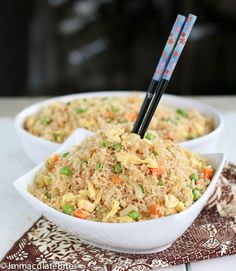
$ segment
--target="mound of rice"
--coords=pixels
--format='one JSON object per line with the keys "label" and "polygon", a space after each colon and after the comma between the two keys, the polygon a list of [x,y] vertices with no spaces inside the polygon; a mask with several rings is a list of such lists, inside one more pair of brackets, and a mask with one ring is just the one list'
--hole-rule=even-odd
{"label": "mound of rice", "polygon": [[[43,108],[37,114],[27,117],[24,124],[25,129],[32,134],[54,142],[62,143],[76,128],[84,128],[95,132],[99,129],[101,129],[108,123],[116,124],[121,123],[134,122],[140,109],[142,99],[137,96],[131,96],[129,97],[110,97],[83,99],[77,99],[67,103],[59,102],[55,102]],[[177,142],[193,139],[207,134],[214,129],[213,118],[203,115],[195,109],[187,110],[180,108],[174,108],[164,105],[159,105],[150,125],[149,129],[157,130],[162,138],[171,140]]]}
{"label": "mound of rice", "polygon": [[124,124],[120,125],[108,125],[102,130],[98,131],[95,135],[84,140],[80,145],[75,147],[67,153],[54,155],[48,159],[45,166],[36,176],[34,186],[28,189],[33,195],[50,206],[62,212],[79,218],[105,222],[132,222],[166,216],[183,211],[196,201],[206,189],[213,175],[213,170],[211,166],[207,165],[207,161],[198,155],[184,149],[170,141],[163,141],[155,131],[149,131],[143,140],[136,134],[131,134],[131,125]]}

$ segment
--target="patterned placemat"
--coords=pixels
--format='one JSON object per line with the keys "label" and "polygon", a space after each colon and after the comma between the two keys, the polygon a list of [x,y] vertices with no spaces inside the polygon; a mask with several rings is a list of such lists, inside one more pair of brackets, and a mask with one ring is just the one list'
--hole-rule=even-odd
{"label": "patterned placemat", "polygon": [[189,229],[165,251],[147,255],[136,255],[116,253],[96,248],[92,246],[84,244],[77,238],[66,233],[43,217],[38,220],[29,231],[24,234],[14,245],[4,258],[0,264],[0,270],[17,270],[35,267],[35,270],[66,270],[101,271],[134,271],[147,270],[170,266],[229,255],[236,253],[236,165],[228,164],[224,169],[214,193],[207,205]]}

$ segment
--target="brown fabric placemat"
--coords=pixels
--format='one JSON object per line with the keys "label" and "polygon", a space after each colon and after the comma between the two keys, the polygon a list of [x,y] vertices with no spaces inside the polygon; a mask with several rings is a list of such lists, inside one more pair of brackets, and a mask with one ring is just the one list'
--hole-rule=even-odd
{"label": "brown fabric placemat", "polygon": [[[204,209],[188,230],[176,241],[169,248],[164,251],[147,255],[136,255],[117,253],[99,249],[81,242],[78,238],[66,233],[43,217],[38,220],[14,245],[1,262],[0,266],[0,270],[9,270],[11,263],[11,270],[23,270],[23,267],[28,265],[39,264],[35,270],[66,270],[101,271],[132,271],[147,270],[170,266],[219,257],[236,253],[236,165],[228,164],[224,169],[213,195]],[[50,268],[47,264],[56,262],[63,266]]]}

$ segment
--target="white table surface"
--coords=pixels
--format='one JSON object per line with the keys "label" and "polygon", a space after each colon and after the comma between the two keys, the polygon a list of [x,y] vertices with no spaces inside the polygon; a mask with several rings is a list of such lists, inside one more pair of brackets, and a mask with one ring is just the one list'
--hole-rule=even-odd
{"label": "white table surface", "polygon": [[[0,159],[1,170],[0,179],[0,203],[1,209],[0,232],[0,260],[12,246],[16,240],[20,238],[25,231],[32,225],[35,220],[39,218],[40,214],[35,211],[17,194],[12,185],[13,181],[29,170],[34,166],[24,153],[13,126],[13,117],[17,111],[34,102],[43,98],[27,98],[15,99],[5,98],[0,100],[0,140],[1,144]],[[196,99],[206,102],[222,112],[223,117],[225,121],[225,128],[217,151],[226,153],[229,161],[236,163],[236,97],[225,97],[220,98],[212,97],[197,97]],[[230,271],[236,271],[236,255],[234,255],[210,260],[167,268],[163,269],[166,271],[212,271],[210,270],[219,271],[225,270]]]}

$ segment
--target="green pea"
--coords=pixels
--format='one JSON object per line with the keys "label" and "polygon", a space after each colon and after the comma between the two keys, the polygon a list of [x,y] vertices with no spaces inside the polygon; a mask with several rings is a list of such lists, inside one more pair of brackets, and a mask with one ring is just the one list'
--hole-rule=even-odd
{"label": "green pea", "polygon": [[196,172],[194,173],[192,173],[189,177],[191,180],[196,181],[199,179],[199,178]]}
{"label": "green pea", "polygon": [[71,176],[72,172],[72,170],[68,167],[62,167],[60,173],[66,176]]}
{"label": "green pea", "polygon": [[178,121],[173,119],[169,117],[168,119],[167,117],[167,122],[174,125],[178,125]]}
{"label": "green pea", "polygon": [[61,133],[62,135],[61,131],[55,131],[54,134],[54,138],[56,142],[60,142],[61,140]]}
{"label": "green pea", "polygon": [[139,184],[139,186],[141,189],[144,194],[144,189],[142,185]]}
{"label": "green pea", "polygon": [[193,135],[189,134],[186,139],[189,140],[190,140],[197,138]]}
{"label": "green pea", "polygon": [[114,168],[116,173],[121,173],[122,172],[122,168],[120,163],[116,163]]}
{"label": "green pea", "polygon": [[80,113],[78,114],[84,113],[88,110],[84,108],[77,108],[76,111],[76,113]]}
{"label": "green pea", "polygon": [[69,152],[66,152],[62,154],[62,158],[64,158],[68,156]]}
{"label": "green pea", "polygon": [[115,113],[118,112],[118,108],[117,108],[113,106],[112,105],[111,110],[114,114]]}
{"label": "green pea", "polygon": [[51,199],[52,197],[51,193],[47,193],[46,196],[48,199]]}
{"label": "green pea", "polygon": [[134,220],[137,221],[138,220],[139,214],[137,212],[133,210],[134,211],[132,211],[127,215],[130,217]]}
{"label": "green pea", "polygon": [[195,189],[194,188],[192,192],[193,194],[193,200],[196,201],[200,198],[201,194],[199,190],[196,188]]}
{"label": "green pea", "polygon": [[120,151],[121,149],[121,144],[117,143],[115,144],[113,145],[115,146],[113,146],[115,150]]}
{"label": "green pea", "polygon": [[100,171],[101,170],[103,169],[103,164],[101,163],[97,163],[96,165],[96,169]]}
{"label": "green pea", "polygon": [[104,140],[101,144],[104,148],[108,148],[110,146],[109,142],[105,141]]}
{"label": "green pea", "polygon": [[108,123],[112,123],[113,121],[113,119],[112,118],[108,118],[106,122]]}
{"label": "green pea", "polygon": [[176,110],[177,113],[183,117],[188,117],[188,112],[186,110],[179,108]]}
{"label": "green pea", "polygon": [[162,186],[164,185],[164,183],[162,179],[160,179],[157,184],[157,185]]}
{"label": "green pea", "polygon": [[74,207],[70,204],[65,204],[63,207],[63,212],[66,214],[71,215],[73,213],[74,209]]}
{"label": "green pea", "polygon": [[43,116],[45,117],[41,117],[40,122],[44,125],[46,125],[50,123],[50,121],[49,117]]}
{"label": "green pea", "polygon": [[151,140],[152,140],[153,136],[151,135],[153,134],[147,133],[145,137],[146,139]]}

